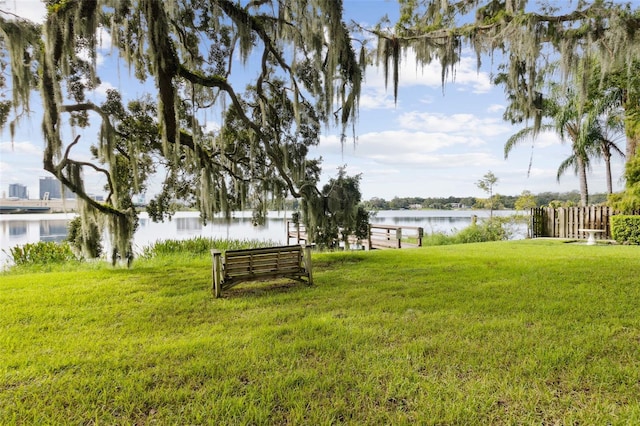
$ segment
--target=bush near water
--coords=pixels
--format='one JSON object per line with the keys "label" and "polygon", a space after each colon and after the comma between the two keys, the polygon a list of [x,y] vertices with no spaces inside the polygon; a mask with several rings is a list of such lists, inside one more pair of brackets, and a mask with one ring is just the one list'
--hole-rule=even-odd
{"label": "bush near water", "polygon": [[78,261],[78,259],[67,242],[60,243],[39,241],[35,243],[28,243],[23,245],[10,248],[8,253],[4,250],[9,256],[15,266],[19,267],[31,265],[36,266],[40,266]]}

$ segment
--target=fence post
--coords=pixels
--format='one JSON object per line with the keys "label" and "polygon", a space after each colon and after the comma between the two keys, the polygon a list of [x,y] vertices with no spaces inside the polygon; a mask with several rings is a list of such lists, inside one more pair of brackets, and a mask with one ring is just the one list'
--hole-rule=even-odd
{"label": "fence post", "polygon": [[418,227],[418,247],[422,247],[422,243],[424,232],[423,228],[422,227]]}
{"label": "fence post", "polygon": [[401,248],[402,230],[401,228],[397,228],[396,230],[397,248]]}

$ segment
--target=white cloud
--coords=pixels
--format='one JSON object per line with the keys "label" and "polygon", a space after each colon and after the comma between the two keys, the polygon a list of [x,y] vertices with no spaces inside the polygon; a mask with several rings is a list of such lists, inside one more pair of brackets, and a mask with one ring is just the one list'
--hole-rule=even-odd
{"label": "white cloud", "polygon": [[499,104],[492,104],[487,108],[487,112],[490,113],[495,113],[502,112],[507,108],[503,105]]}
{"label": "white cloud", "polygon": [[0,4],[0,9],[4,10],[37,23],[41,23],[44,22],[46,15],[46,11],[45,4],[40,0],[11,0],[3,4]]}
{"label": "white cloud", "polygon": [[359,105],[361,110],[382,109],[392,109],[396,106],[391,93],[380,88],[375,88],[372,90],[366,90],[361,94],[360,101]]}
{"label": "white cloud", "polygon": [[[111,48],[112,44],[112,38],[110,33],[103,28],[98,28],[96,31],[97,46],[96,53],[96,65],[99,66],[103,65],[105,62],[105,54],[102,52],[109,52]],[[77,56],[84,61],[91,62],[91,60],[88,49],[82,49]]]}
{"label": "white cloud", "polygon": [[[417,65],[415,52],[410,49],[404,55],[400,67],[399,83],[400,87],[425,86],[432,88],[441,88],[443,83],[442,68],[437,61],[425,66]],[[475,59],[469,56],[461,59],[454,72],[445,71],[445,88],[452,86],[459,90],[468,91],[479,94],[489,92],[492,87],[490,76],[487,72],[477,70]],[[385,80],[382,66],[371,66],[367,68],[365,84],[366,87],[385,87]],[[391,70],[389,71],[387,83],[390,91],[393,83]]]}
{"label": "white cloud", "polygon": [[41,157],[43,152],[43,149],[36,146],[30,142],[0,142],[0,152],[5,153],[23,154],[30,155],[35,155]]}
{"label": "white cloud", "polygon": [[480,118],[471,114],[456,114],[448,115],[439,113],[421,112],[413,112],[406,113],[401,115],[399,119],[400,126],[404,129],[442,132],[459,135],[482,137],[494,137],[500,135],[509,134],[514,129],[502,120],[494,118]]}
{"label": "white cloud", "polygon": [[111,33],[105,30],[104,28],[100,27],[97,31],[96,35],[98,43],[99,48],[106,51],[111,49],[112,45],[112,40]]}
{"label": "white cloud", "polygon": [[215,121],[208,121],[205,123],[205,127],[204,131],[207,132],[218,132],[221,128],[221,126],[219,122]]}
{"label": "white cloud", "polygon": [[[92,61],[88,49],[83,49],[78,52],[77,57],[82,60],[90,63]],[[96,52],[96,65],[99,66],[104,63],[105,57],[98,52]]]}
{"label": "white cloud", "polygon": [[460,135],[454,135],[443,132],[429,132],[417,131],[413,132],[404,130],[393,130],[395,131],[372,132],[360,136],[358,150],[363,152],[367,155],[381,154],[384,155],[397,155],[401,152],[407,152],[411,155],[424,152],[434,152],[439,150],[457,145],[475,145],[476,141],[473,137],[469,137]]}
{"label": "white cloud", "polygon": [[534,142],[534,146],[541,148],[556,146],[562,144],[562,140],[558,134],[554,132],[541,132],[536,138]]}
{"label": "white cloud", "polygon": [[378,132],[369,132],[359,136],[357,145],[353,147],[348,144],[341,146],[338,137],[331,137],[323,138],[318,149],[318,155],[326,156],[338,156],[345,163],[366,162],[362,169],[367,175],[380,167],[416,168],[424,167],[439,168],[465,167],[481,163],[489,164],[497,161],[493,156],[473,148],[486,145],[484,141],[472,134],[465,135],[442,132],[432,132],[397,130]]}
{"label": "white cloud", "polygon": [[106,98],[107,94],[107,91],[113,89],[117,89],[114,85],[109,82],[101,82],[94,90],[89,93],[88,94],[89,97],[93,97]]}
{"label": "white cloud", "polygon": [[424,153],[419,153],[415,152],[411,153],[404,152],[395,156],[372,156],[376,161],[381,164],[401,166],[407,168],[422,168],[427,167],[432,170],[435,169],[455,169],[455,168],[476,166],[479,164],[488,165],[495,164],[496,160],[490,155],[482,152],[453,154],[433,154],[428,151]]}

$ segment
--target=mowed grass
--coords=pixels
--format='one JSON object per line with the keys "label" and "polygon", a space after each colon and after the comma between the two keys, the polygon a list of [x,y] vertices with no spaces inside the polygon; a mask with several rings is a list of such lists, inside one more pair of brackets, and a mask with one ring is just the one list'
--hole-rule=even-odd
{"label": "mowed grass", "polygon": [[6,273],[0,276],[0,424],[258,424],[372,424],[639,424],[640,412],[640,248],[631,246],[589,246],[545,240],[532,240],[365,252],[321,253],[313,254],[315,286],[286,281],[242,284],[226,292],[221,300],[211,298],[210,258],[182,256],[135,262],[131,270],[99,265],[74,266],[73,270],[55,269],[45,273]]}

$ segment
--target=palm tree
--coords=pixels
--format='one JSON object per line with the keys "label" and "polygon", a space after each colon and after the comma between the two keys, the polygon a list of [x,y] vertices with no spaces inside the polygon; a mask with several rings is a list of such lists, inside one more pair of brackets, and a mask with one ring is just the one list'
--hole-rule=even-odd
{"label": "palm tree", "polygon": [[595,152],[597,137],[594,133],[596,129],[588,129],[587,135],[581,135],[581,127],[579,121],[569,121],[565,123],[561,122],[557,123],[562,142],[564,142],[566,133],[571,141],[571,155],[560,163],[557,173],[558,183],[562,175],[572,167],[579,179],[581,206],[588,206],[588,194],[587,173],[590,163],[590,155]]}
{"label": "palm tree", "polygon": [[[587,177],[586,173],[589,165],[589,156],[588,152],[593,149],[589,146],[593,141],[589,138],[581,138],[580,123],[578,119],[570,120],[569,108],[561,108],[556,103],[554,107],[548,107],[556,111],[551,116],[553,124],[542,124],[538,130],[531,126],[522,129],[510,137],[505,144],[504,153],[506,159],[513,148],[517,145],[528,140],[534,140],[539,132],[550,131],[554,131],[560,134],[562,141],[565,141],[565,136],[568,136],[572,144],[572,151],[570,156],[561,163],[558,169],[557,176],[558,182],[563,174],[572,166],[579,177],[581,201],[582,206],[586,206],[588,202],[588,192]],[[531,161],[529,167],[529,172],[531,168]]]}
{"label": "palm tree", "polygon": [[586,114],[575,92],[568,88],[563,94],[566,101],[562,104],[554,103],[555,113],[553,117],[556,129],[563,142],[568,138],[571,142],[571,155],[560,164],[557,174],[557,181],[568,169],[573,168],[579,179],[581,206],[585,207],[588,203],[588,194],[587,173],[590,163],[590,158],[597,150],[597,142],[601,139],[597,122],[589,119],[590,115]]}
{"label": "palm tree", "polygon": [[625,154],[616,143],[616,140],[623,139],[624,133],[624,126],[623,121],[619,120],[611,121],[611,117],[607,117],[604,123],[599,123],[600,129],[600,134],[601,138],[598,142],[598,156],[602,158],[605,163],[606,177],[607,193],[612,194],[613,192],[611,166],[611,159],[613,154],[616,154],[624,158]]}
{"label": "palm tree", "polygon": [[505,158],[516,145],[526,140],[535,139],[539,131],[556,131],[560,136],[562,141],[571,140],[571,155],[560,164],[557,173],[558,181],[569,169],[573,169],[579,178],[581,205],[585,207],[588,203],[588,191],[587,174],[592,158],[603,158],[605,162],[607,178],[607,190],[612,194],[611,161],[612,152],[625,156],[615,143],[615,135],[619,134],[622,125],[611,98],[603,96],[585,104],[572,89],[559,90],[556,86],[550,92],[552,97],[545,104],[545,116],[550,118],[552,122],[542,125],[539,130],[532,127],[526,127],[510,137],[505,144],[504,150]]}
{"label": "palm tree", "polygon": [[592,107],[587,119],[593,122],[593,126],[598,127],[599,131],[598,149],[596,155],[604,160],[606,172],[607,194],[613,194],[611,167],[611,160],[613,153],[625,158],[625,152],[618,146],[617,142],[625,139],[626,132],[625,127],[625,113],[622,103],[622,91],[618,89],[607,90],[604,94],[599,94],[592,102]]}

